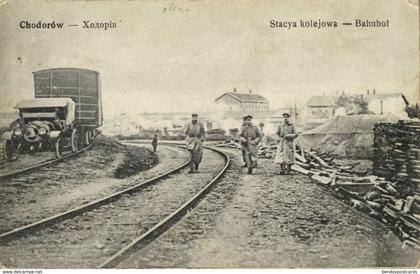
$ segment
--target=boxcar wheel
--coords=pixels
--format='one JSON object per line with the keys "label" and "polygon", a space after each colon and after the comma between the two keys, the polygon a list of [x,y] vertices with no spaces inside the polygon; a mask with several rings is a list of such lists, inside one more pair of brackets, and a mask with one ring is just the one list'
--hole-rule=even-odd
{"label": "boxcar wheel", "polygon": [[55,143],[55,148],[56,156],[57,158],[61,158],[63,155],[63,154],[65,147],[65,138],[61,137],[58,137]]}
{"label": "boxcar wheel", "polygon": [[94,141],[97,135],[96,129],[92,129],[91,132],[91,143]]}
{"label": "boxcar wheel", "polygon": [[85,144],[88,145],[91,143],[92,138],[92,134],[90,130],[87,130],[85,133]]}
{"label": "boxcar wheel", "polygon": [[19,158],[19,151],[17,147],[15,147],[15,146],[11,140],[6,140],[3,145],[3,150],[4,158],[8,161],[13,161]]}
{"label": "boxcar wheel", "polygon": [[71,144],[72,152],[77,152],[81,146],[80,145],[80,137],[76,129],[73,129],[71,136]]}

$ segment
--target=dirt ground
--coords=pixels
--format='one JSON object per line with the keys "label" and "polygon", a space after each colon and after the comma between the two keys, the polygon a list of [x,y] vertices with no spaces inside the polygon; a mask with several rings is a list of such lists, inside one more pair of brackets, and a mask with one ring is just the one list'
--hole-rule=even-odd
{"label": "dirt ground", "polygon": [[[28,224],[38,220],[84,204],[100,198],[149,178],[156,176],[187,161],[189,155],[181,149],[175,148],[160,147],[156,156],[145,147],[126,147],[106,137],[100,135],[91,149],[76,157],[52,166],[44,167],[36,171],[16,177],[6,179],[0,183],[0,232],[5,232],[22,225]],[[116,179],[116,171],[129,164],[136,168],[125,169],[124,176],[132,175],[124,179]],[[158,155],[161,160],[157,165]],[[142,169],[144,172],[139,173]]]}
{"label": "dirt ground", "polygon": [[[131,195],[126,195],[110,204],[105,205],[48,228],[4,244],[0,244],[0,253],[3,257],[2,262],[7,266],[23,268],[96,268],[134,239],[155,225],[187,201],[214,177],[224,166],[224,159],[216,153],[206,150],[204,156],[206,160],[200,168],[200,173],[188,174],[188,167]],[[158,153],[162,153],[167,148],[161,147]]]}
{"label": "dirt ground", "polygon": [[205,268],[244,267],[280,268],[309,267],[331,268],[348,267],[414,267],[420,257],[420,253],[407,247],[402,248],[402,243],[384,225],[336,200],[319,186],[312,183],[304,175],[284,176],[275,175],[277,167],[269,160],[260,160],[257,175],[247,175],[242,168],[239,151],[230,150],[233,160],[232,165],[225,177],[199,205],[174,227],[168,231],[146,248],[134,254],[119,266],[125,268],[171,267]]}
{"label": "dirt ground", "polygon": [[[232,163],[224,177],[202,201],[177,224],[144,249],[135,253],[127,260],[120,264],[120,268],[180,267],[185,268],[259,267],[268,268],[320,267],[324,268],[351,267],[411,267],[416,265],[420,256],[419,252],[404,246],[384,225],[338,201],[319,185],[314,184],[305,176],[298,174],[291,176],[279,176],[272,160],[260,160],[256,175],[248,175],[242,167],[240,150],[226,150],[232,157]],[[188,159],[188,154],[178,148],[159,147],[157,154],[160,160],[156,166],[124,179],[115,178],[117,169],[127,164],[125,160],[131,159],[118,144],[104,140],[78,158],[0,183],[0,231],[4,232],[16,227],[99,198],[180,165]],[[54,244],[69,243],[75,246],[90,239],[72,239],[58,239]],[[54,243],[46,242],[44,247],[37,252],[41,258],[42,252],[48,252]],[[63,229],[79,234],[78,228],[63,225]],[[9,255],[6,260],[7,266],[15,264]],[[103,243],[94,248],[105,248]],[[72,252],[78,256],[76,247]]]}

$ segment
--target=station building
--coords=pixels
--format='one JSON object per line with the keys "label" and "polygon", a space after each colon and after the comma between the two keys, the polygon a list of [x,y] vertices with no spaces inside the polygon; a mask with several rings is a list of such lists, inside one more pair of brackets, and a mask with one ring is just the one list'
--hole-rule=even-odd
{"label": "station building", "polygon": [[223,112],[245,112],[249,113],[260,112],[265,112],[269,111],[269,101],[264,97],[260,95],[253,93],[250,89],[248,93],[238,93],[235,88],[232,92],[224,93],[224,94],[215,99],[216,109]]}

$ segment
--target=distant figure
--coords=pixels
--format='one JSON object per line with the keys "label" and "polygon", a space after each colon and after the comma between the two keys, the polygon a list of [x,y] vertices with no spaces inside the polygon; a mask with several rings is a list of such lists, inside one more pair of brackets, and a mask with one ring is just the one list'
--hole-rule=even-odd
{"label": "distant figure", "polygon": [[[243,163],[242,167],[247,167],[246,159],[245,154],[244,142],[243,144],[241,141],[241,147]],[[243,120],[241,127],[239,131],[239,133],[242,132],[242,128],[247,124],[246,120],[247,116],[245,116],[244,115]]]}
{"label": "distant figure", "polygon": [[260,124],[258,125],[260,129],[262,137],[264,137],[264,130],[263,132],[264,126],[265,126],[263,122],[260,122],[262,123],[258,123]]}
{"label": "distant figure", "polygon": [[258,125],[260,129],[261,135],[260,145],[265,145],[266,143],[266,139],[267,139],[264,132],[264,128],[265,124],[262,122],[261,121]]}
{"label": "distant figure", "polygon": [[243,155],[245,156],[245,161],[248,169],[247,173],[252,174],[253,169],[257,167],[258,145],[261,140],[261,133],[258,127],[253,125],[251,121],[253,117],[250,115],[244,116],[246,124],[242,126],[239,135],[239,139],[242,144]]}
{"label": "distant figure", "polygon": [[156,134],[155,134],[152,140],[152,145],[154,154],[157,150],[158,140],[158,138]]}
{"label": "distant figure", "polygon": [[202,123],[198,122],[198,114],[192,114],[192,121],[187,126],[185,133],[187,145],[187,149],[190,151],[191,155],[190,165],[190,169],[189,173],[198,172],[199,165],[201,162],[203,153],[203,149],[202,142],[205,135],[204,127]]}
{"label": "distant figure", "polygon": [[279,161],[276,163],[280,163],[281,168],[280,173],[282,175],[287,174],[291,174],[291,167],[294,163],[295,157],[294,158],[295,147],[294,140],[297,136],[296,129],[294,125],[289,121],[290,115],[287,113],[285,113],[282,115],[284,119],[284,123],[278,127],[277,134],[280,138],[279,149],[276,151],[281,155],[276,155],[276,160],[280,157]]}

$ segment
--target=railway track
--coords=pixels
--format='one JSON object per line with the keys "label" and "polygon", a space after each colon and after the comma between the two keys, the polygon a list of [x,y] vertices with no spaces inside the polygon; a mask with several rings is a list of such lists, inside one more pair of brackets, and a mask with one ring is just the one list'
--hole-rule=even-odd
{"label": "railway track", "polygon": [[[113,194],[101,199],[91,202],[87,204],[22,227],[17,228],[5,233],[0,234],[0,241],[2,245],[13,240],[19,240],[21,236],[30,237],[36,232],[42,233],[47,228],[51,230],[51,226],[60,226],[60,223],[68,221],[70,223],[72,219],[79,218],[84,214],[95,214],[96,211],[105,208],[105,212],[110,209],[114,209],[116,203],[119,201],[124,204],[125,200],[129,199],[130,195],[137,193],[137,195],[150,191],[148,187],[160,181],[162,185],[173,176],[188,166],[188,162],[179,166],[160,175]],[[214,148],[206,147],[206,149],[217,154],[223,158],[223,165],[211,179],[207,181],[199,191],[195,191],[193,196],[174,209],[159,220],[153,221],[141,235],[137,235],[129,240],[125,240],[125,244],[117,250],[104,262],[96,266],[102,268],[114,267],[133,252],[138,250],[145,246],[165,231],[179,220],[205,196],[219,178],[224,174],[230,163],[230,158],[226,153]],[[186,180],[181,173],[178,177]],[[179,146],[179,144],[165,144],[170,145]],[[136,209],[135,202],[132,211]],[[133,205],[130,201],[129,205]],[[104,214],[100,212],[99,215]]]}
{"label": "railway track", "polygon": [[57,158],[45,161],[38,164],[14,171],[0,175],[0,182],[8,178],[24,174],[37,169],[55,164],[74,157],[80,154],[89,149],[90,149],[93,144],[93,143],[90,144],[77,152],[73,152],[63,156],[61,158]]}
{"label": "railway track", "polygon": [[82,206],[78,207],[72,209],[52,216],[24,226],[19,227],[7,232],[0,234],[0,242],[7,242],[27,234],[55,224],[76,216],[78,216],[86,212],[111,202],[123,196],[124,195],[133,193],[140,190],[145,187],[162,179],[168,176],[177,172],[188,165],[188,161],[160,175],[154,177],[130,187],[112,194],[100,199],[98,199]]}
{"label": "railway track", "polygon": [[149,244],[155,239],[183,217],[187,212],[189,210],[195,207],[201,199],[211,188],[215,183],[226,171],[230,164],[230,156],[226,153],[214,148],[205,146],[205,148],[218,152],[222,155],[226,162],[224,166],[214,178],[209,182],[197,193],[193,197],[183,204],[169,215],[144,233],[136,238],[130,243],[124,247],[105,262],[98,266],[98,268],[108,268],[115,267],[121,262],[127,258],[132,252],[139,250],[143,248]]}

